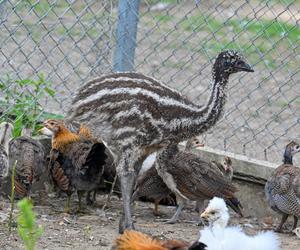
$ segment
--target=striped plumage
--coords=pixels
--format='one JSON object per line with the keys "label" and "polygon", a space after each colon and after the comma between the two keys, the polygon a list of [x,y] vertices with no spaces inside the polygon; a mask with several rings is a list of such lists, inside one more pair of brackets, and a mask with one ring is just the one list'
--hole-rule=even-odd
{"label": "striped plumage", "polygon": [[178,219],[179,215],[187,200],[198,201],[202,201],[213,198],[215,196],[224,198],[226,202],[233,210],[242,215],[240,208],[241,208],[240,204],[234,194],[237,190],[226,176],[224,176],[220,170],[210,162],[206,162],[197,155],[189,152],[181,152],[176,145],[170,145],[158,155],[156,167],[158,173],[172,192],[176,195],[177,204],[179,205],[173,217],[167,223],[175,223]]}
{"label": "striped plumage", "polygon": [[205,107],[196,105],[176,91],[150,77],[137,73],[130,72],[126,73],[115,73],[103,76],[84,84],[79,90],[75,96],[67,116],[68,121],[82,123],[92,129],[93,136],[104,141],[114,156],[117,167],[117,171],[120,177],[124,207],[125,219],[120,225],[120,233],[125,228],[133,228],[130,204],[131,196],[137,171],[144,159],[151,153],[171,144],[179,142],[201,134],[213,126],[221,116],[225,105],[227,84],[230,74],[241,71],[254,72],[241,55],[233,51],[226,51],[219,54],[213,67],[213,84],[211,94]]}
{"label": "striped plumage", "polygon": [[42,174],[45,170],[45,152],[43,145],[38,141],[28,136],[21,136],[11,140],[9,143],[9,161],[10,175],[12,172],[13,165],[17,162],[16,166],[15,179],[15,190],[19,197],[30,196],[31,186],[33,182],[38,181]]}
{"label": "striped plumage", "polygon": [[296,228],[298,220],[300,217],[300,168],[293,165],[293,157],[296,153],[300,152],[300,145],[297,143],[292,141],[286,146],[284,154],[283,164],[276,169],[268,180],[265,186],[265,192],[268,203],[271,208],[275,211],[282,215],[281,221],[276,230],[278,232],[282,232],[282,227],[289,215],[294,215],[294,224],[292,230]]}

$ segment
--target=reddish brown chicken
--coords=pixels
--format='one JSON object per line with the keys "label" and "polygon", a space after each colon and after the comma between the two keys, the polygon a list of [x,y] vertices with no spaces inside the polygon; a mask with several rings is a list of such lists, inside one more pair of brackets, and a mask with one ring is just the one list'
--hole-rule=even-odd
{"label": "reddish brown chicken", "polygon": [[81,199],[84,192],[93,190],[100,184],[104,169],[105,161],[107,157],[104,144],[91,139],[85,133],[89,131],[87,129],[81,130],[81,133],[76,134],[67,129],[62,121],[56,120],[48,120],[44,122],[44,129],[41,131],[49,130],[52,134],[52,147],[50,155],[49,172],[51,178],[56,186],[67,194],[68,198],[65,210],[66,212],[70,212],[70,199],[73,192],[77,191],[79,202],[78,211],[81,211]]}
{"label": "reddish brown chicken", "polygon": [[206,245],[200,242],[195,242],[192,244],[185,241],[179,240],[158,240],[154,239],[147,235],[137,231],[130,231],[126,230],[124,234],[120,236],[116,239],[115,244],[113,248],[115,250],[207,250]]}

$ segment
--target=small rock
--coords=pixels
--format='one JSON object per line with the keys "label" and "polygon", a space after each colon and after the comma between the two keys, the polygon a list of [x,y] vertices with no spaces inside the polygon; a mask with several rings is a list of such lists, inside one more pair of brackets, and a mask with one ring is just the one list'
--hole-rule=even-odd
{"label": "small rock", "polygon": [[71,220],[66,217],[63,217],[63,221],[67,223],[67,224],[71,224],[73,222]]}

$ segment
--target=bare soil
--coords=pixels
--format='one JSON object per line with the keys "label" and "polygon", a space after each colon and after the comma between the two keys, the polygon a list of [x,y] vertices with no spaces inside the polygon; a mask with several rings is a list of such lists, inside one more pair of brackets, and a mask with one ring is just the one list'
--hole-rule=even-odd
{"label": "bare soil", "polygon": [[[43,226],[44,232],[35,249],[53,249],[57,250],[64,249],[71,249],[76,250],[84,249],[88,250],[97,249],[110,249],[115,239],[118,235],[118,222],[122,206],[121,202],[117,197],[113,197],[110,205],[103,212],[102,208],[107,197],[98,195],[97,200],[97,204],[93,207],[86,207],[83,213],[70,215],[62,212],[65,200],[62,198],[36,198],[34,209],[37,215],[37,223]],[[157,217],[153,215],[153,204],[139,201],[135,205],[135,223],[136,229],[143,232],[162,239],[183,239],[191,242],[197,240],[199,231],[202,227],[196,224],[198,216],[191,205],[183,211],[180,222],[174,225],[170,225],[157,221],[160,218],[170,218],[175,210],[175,207],[160,206],[161,217]],[[8,200],[1,201],[0,220],[0,249],[7,250],[24,249],[22,242],[19,237],[15,227],[12,232],[9,236],[7,225],[7,221],[9,210],[9,204]],[[273,230],[278,222],[277,218],[266,218],[259,221],[255,218],[238,218],[232,214],[230,223],[242,226],[247,233],[254,234],[261,230]],[[278,234],[281,244],[281,250],[294,250],[299,249],[300,238],[287,232],[283,234]],[[72,210],[76,210],[77,202],[73,202]],[[14,212],[16,217],[17,211]],[[288,225],[289,229],[292,226]]]}

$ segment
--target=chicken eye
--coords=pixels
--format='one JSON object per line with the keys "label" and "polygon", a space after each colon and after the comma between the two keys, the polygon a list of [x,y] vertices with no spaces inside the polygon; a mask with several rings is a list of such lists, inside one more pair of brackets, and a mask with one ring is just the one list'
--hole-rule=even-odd
{"label": "chicken eye", "polygon": [[214,215],[215,213],[215,211],[211,211],[211,214]]}

